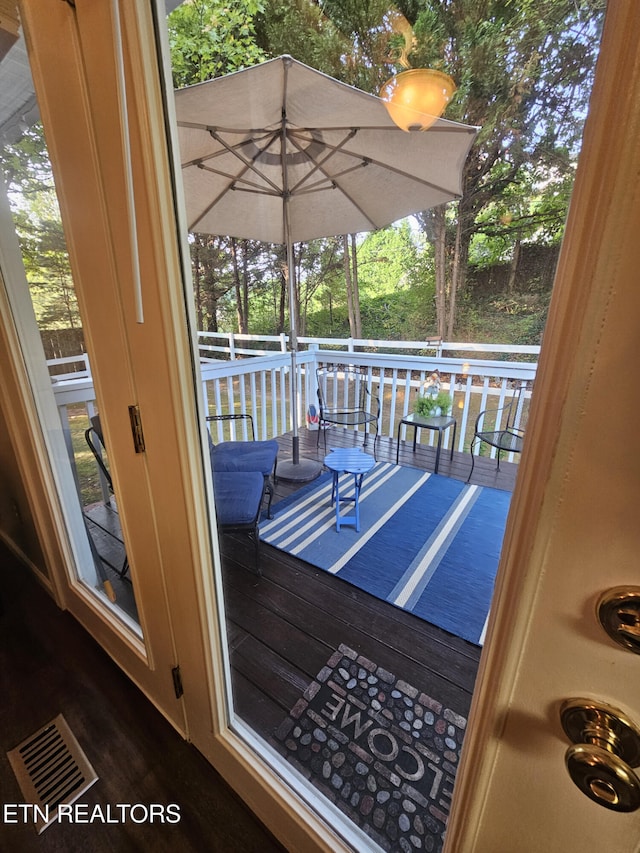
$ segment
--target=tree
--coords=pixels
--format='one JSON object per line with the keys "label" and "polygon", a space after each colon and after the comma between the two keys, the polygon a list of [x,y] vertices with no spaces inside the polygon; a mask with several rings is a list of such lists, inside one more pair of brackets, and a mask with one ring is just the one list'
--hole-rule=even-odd
{"label": "tree", "polygon": [[342,268],[341,247],[341,240],[337,238],[326,238],[295,244],[294,249],[294,255],[296,259],[296,279],[297,299],[299,306],[298,329],[301,334],[306,334],[308,315],[314,304],[318,294],[327,280],[334,276]]}
{"label": "tree", "polygon": [[255,23],[257,43],[266,55],[272,57],[288,54],[316,69],[335,77],[336,71],[342,67],[341,59],[348,47],[345,39],[319,7],[309,0],[265,0],[263,11],[256,16]]}
{"label": "tree", "polygon": [[[343,50],[338,68],[322,69],[367,91],[377,92],[383,80],[407,66],[436,68],[452,74],[459,88],[446,116],[481,127],[465,167],[462,197],[457,205],[424,213],[420,219],[426,234],[434,241],[437,287],[438,326],[441,336],[453,336],[457,299],[464,285],[472,239],[488,221],[480,214],[492,205],[494,212],[503,193],[509,193],[512,201],[520,187],[521,203],[516,206],[525,209],[531,171],[549,171],[572,178],[595,64],[604,0],[438,0],[401,0],[393,8],[381,0],[319,0],[314,4],[328,20],[334,44],[338,32]],[[512,215],[512,225],[501,230],[510,236],[515,262],[523,235],[518,217]],[[526,212],[531,226],[535,215],[549,217],[550,209]],[[566,212],[556,199],[557,219],[563,223]]]}
{"label": "tree", "polygon": [[358,339],[362,338],[362,327],[360,307],[358,271],[357,258],[356,235],[343,235],[343,255],[350,330],[351,337]]}
{"label": "tree", "polygon": [[395,225],[364,235],[358,248],[359,289],[362,297],[362,321],[364,336],[395,339],[434,336],[433,319],[433,252],[422,236],[408,220],[404,220]]}
{"label": "tree", "polygon": [[218,0],[186,0],[167,17],[173,79],[176,88],[194,84],[255,64],[266,57],[256,43],[254,22],[255,16],[263,11],[264,5],[260,0],[236,0],[232,4]]}
{"label": "tree", "polygon": [[230,238],[208,235],[196,234],[191,236],[191,253],[196,301],[196,308],[199,330],[218,332],[218,311],[221,299],[235,286],[230,245]]}
{"label": "tree", "polygon": [[52,171],[46,147],[42,126],[38,123],[29,128],[18,142],[3,149],[1,163],[8,189],[16,231],[20,244],[25,270],[38,323],[41,328],[75,328],[81,325],[79,312],[55,189]]}
{"label": "tree", "polygon": [[[230,4],[215,0],[186,0],[168,16],[168,27],[173,79],[175,87],[182,87],[210,79],[262,61],[266,56],[255,40],[254,18],[264,9],[261,0],[244,0]],[[234,294],[236,302],[236,318],[238,331],[247,332],[249,323],[250,255],[255,254],[248,241],[195,235],[191,245],[198,321],[200,329],[218,331],[218,312],[225,296],[230,292]]]}
{"label": "tree", "polygon": [[365,91],[376,94],[392,73],[390,69],[397,54],[397,44],[402,41],[400,20],[404,18],[385,0],[317,0],[316,5],[322,12],[333,31],[338,33],[341,52],[339,60],[329,73],[341,80]]}
{"label": "tree", "polygon": [[573,172],[594,71],[604,0],[522,0],[516,4],[499,0],[451,0],[445,4],[430,0],[398,4],[414,25],[416,44],[410,58],[414,66],[440,68],[451,74],[458,83],[458,93],[446,115],[481,128],[463,173],[463,192],[454,217],[448,218],[442,209],[423,214],[421,222],[435,241],[438,334],[452,339],[455,325],[457,299],[465,280],[471,240],[482,226],[481,212],[520,185],[525,193],[532,168],[553,169],[565,175]]}
{"label": "tree", "polygon": [[62,226],[59,219],[41,219],[24,226],[19,215],[16,219],[16,231],[22,235],[23,260],[36,315],[40,328],[79,328],[81,324],[80,316]]}

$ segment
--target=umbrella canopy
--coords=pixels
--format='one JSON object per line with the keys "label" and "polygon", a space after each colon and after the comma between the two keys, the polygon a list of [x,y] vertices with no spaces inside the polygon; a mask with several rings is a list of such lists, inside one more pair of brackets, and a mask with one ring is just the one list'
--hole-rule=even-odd
{"label": "umbrella canopy", "polygon": [[[190,231],[284,244],[287,248],[293,377],[296,345],[292,243],[376,229],[407,216],[461,196],[462,168],[478,129],[439,118],[426,132],[407,133],[393,123],[382,100],[342,83],[285,55],[244,70],[176,91],[175,96],[186,210]],[[292,403],[294,466],[299,464],[295,388],[292,380]]]}
{"label": "umbrella canopy", "polygon": [[[408,215],[460,197],[462,169],[478,129],[439,118],[427,132],[406,133],[394,125],[381,99],[356,89],[285,56],[175,92],[181,157],[189,229],[194,232],[219,234],[283,244],[379,228]],[[282,199],[287,197],[289,210],[289,233]]]}

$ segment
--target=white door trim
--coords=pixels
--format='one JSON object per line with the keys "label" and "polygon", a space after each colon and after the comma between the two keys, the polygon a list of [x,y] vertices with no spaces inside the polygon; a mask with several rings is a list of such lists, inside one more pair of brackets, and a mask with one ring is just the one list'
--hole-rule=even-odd
{"label": "white door trim", "polygon": [[[629,702],[638,672],[633,656],[614,650],[596,622],[595,594],[637,573],[623,552],[637,538],[637,523],[618,538],[612,527],[596,530],[598,507],[612,495],[590,488],[594,470],[605,464],[612,479],[637,509],[639,476],[637,434],[640,412],[635,377],[627,373],[637,356],[637,325],[640,308],[636,274],[640,266],[640,147],[639,53],[640,19],[635,0],[609,2],[597,72],[532,402],[528,431],[502,553],[487,641],[476,686],[448,830],[446,850],[473,853],[495,853],[510,837],[509,848],[520,852],[597,849],[636,850],[638,820],[596,806],[574,788],[563,765],[567,744],[559,723],[558,704],[572,693],[589,695],[593,685],[609,681],[604,698],[616,704]],[[597,561],[587,575],[587,561]],[[583,510],[591,505],[597,517]]]}

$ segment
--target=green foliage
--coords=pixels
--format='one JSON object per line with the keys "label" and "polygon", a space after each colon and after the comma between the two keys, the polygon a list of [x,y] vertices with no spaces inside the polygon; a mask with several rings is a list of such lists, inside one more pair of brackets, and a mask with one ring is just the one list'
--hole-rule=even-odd
{"label": "green foliage", "polygon": [[20,140],[14,144],[2,148],[0,159],[0,167],[10,193],[21,193],[26,196],[34,196],[40,193],[51,193],[54,188],[52,171],[44,139],[43,129],[41,123],[36,123],[25,131]]}
{"label": "green foliage", "polygon": [[423,417],[428,417],[436,415],[440,409],[439,414],[446,415],[450,414],[452,404],[450,395],[444,391],[440,391],[435,395],[422,395],[417,397],[414,402],[414,412]]}
{"label": "green foliage", "polygon": [[551,294],[549,290],[541,293],[514,293],[510,295],[502,294],[488,299],[466,297],[460,304],[457,340],[484,342],[500,342],[525,345],[540,345],[547,317]]}
{"label": "green foliage", "polygon": [[[597,52],[604,0],[407,0],[391,6],[384,0],[267,0],[235,4],[231,10],[212,0],[194,0],[171,15],[171,22],[184,15],[179,27],[171,24],[172,46],[182,78],[201,79],[251,64],[260,58],[285,53],[365,91],[378,92],[380,85],[408,61],[411,66],[438,68],[454,76],[458,89],[446,116],[481,127],[464,170],[462,199],[448,208],[439,255],[440,315],[449,299],[456,305],[460,320],[473,314],[465,297],[467,263],[481,269],[510,263],[523,245],[558,243],[562,236]],[[396,337],[429,334],[444,326],[443,318],[433,321],[435,278],[433,252],[386,229],[359,240],[358,269],[363,334]],[[345,281],[334,246],[329,243],[296,247],[301,331],[323,333],[323,321],[332,329],[342,329],[347,319]],[[283,326],[282,269],[255,278],[253,266],[249,276],[266,290],[252,292],[251,311],[279,329]],[[514,318],[541,317],[538,311],[511,312],[491,305],[482,306],[491,325],[494,317],[510,327]],[[221,322],[232,322],[231,289],[216,302]],[[430,242],[434,240],[432,211],[416,216]],[[236,48],[248,45],[242,61]]]}
{"label": "green foliage", "polygon": [[341,58],[344,54],[346,45],[345,40],[337,29],[316,4],[305,0],[265,0],[263,11],[256,16],[255,22],[257,43],[266,56],[274,57],[285,54],[289,54],[299,61],[332,76],[336,76],[336,69],[341,67]]}
{"label": "green foliage", "polygon": [[420,252],[428,253],[418,235],[413,236],[408,219],[399,224],[364,235],[358,250],[358,271],[361,292],[382,294],[400,289],[406,289],[424,270],[420,268],[425,254],[421,256]]}
{"label": "green foliage", "polygon": [[421,285],[406,291],[394,292],[372,298],[365,298],[361,301],[363,337],[386,340],[424,340],[435,335],[435,313],[433,303],[433,286]]}
{"label": "green foliage", "polygon": [[[434,312],[433,308],[434,286],[432,249],[410,225],[407,221],[362,236],[357,251],[357,264],[361,305],[363,337],[395,340],[431,337],[434,333]],[[324,246],[324,265],[317,270],[312,298],[308,302],[305,333],[311,335],[350,336],[342,260],[337,253],[335,239],[306,245]],[[306,279],[308,267],[302,265],[302,291],[307,294],[308,283]]]}
{"label": "green foliage", "polygon": [[[522,247],[557,245],[562,237],[598,47],[604,0],[401,0],[392,7],[382,0],[239,0],[230,5],[217,0],[186,0],[167,17],[175,86],[184,86],[246,67],[285,52],[335,77],[372,93],[400,67],[405,55],[413,66],[440,68],[453,76],[459,88],[445,115],[482,127],[464,170],[462,200],[447,207],[445,258],[450,272],[455,260],[464,275],[458,299],[456,337],[539,343],[550,293],[533,272],[516,288],[487,292],[467,285],[467,257],[472,272],[509,266]],[[363,335],[371,338],[422,339],[436,333],[433,213],[417,215],[421,233],[407,223],[358,237],[358,269]],[[2,151],[2,167],[12,195],[13,210],[39,319],[52,327],[79,323],[46,149],[40,128],[36,125],[15,145]],[[278,332],[285,329],[283,249],[245,241],[236,248],[236,269],[233,265],[229,238],[195,238],[192,245],[200,329],[238,328],[238,298],[244,284],[250,289],[248,326],[251,332]],[[342,241],[329,239],[295,246],[301,332],[345,336],[349,331]],[[408,23],[414,38],[406,40]],[[460,243],[455,242],[458,222]]]}
{"label": "green foliage", "polygon": [[80,326],[80,318],[52,173],[41,124],[36,124],[27,130],[21,139],[13,145],[3,148],[0,163],[8,188],[12,212],[37,321],[41,328],[74,328]]}
{"label": "green foliage", "polygon": [[502,193],[488,203],[476,218],[476,231],[472,238],[470,246],[470,262],[477,267],[486,267],[502,263],[508,263],[512,258],[516,242],[535,243],[539,245],[551,245],[561,243],[573,183],[574,169],[563,172],[523,166],[515,180],[507,185]]}
{"label": "green foliage", "polygon": [[254,20],[256,16],[264,11],[264,4],[259,0],[235,0],[234,4],[218,0],[186,0],[167,17],[174,86],[178,88],[207,80],[252,65],[265,59],[265,53],[256,43]]}
{"label": "green foliage", "polygon": [[395,35],[391,22],[397,17],[387,0],[324,0],[319,4],[324,14],[324,30],[330,29],[332,40],[337,41],[341,48],[339,62],[327,73],[364,91],[377,94],[382,84],[392,75]]}
{"label": "green foliage", "polygon": [[[449,313],[448,334],[453,334],[451,321],[458,294],[463,294],[467,257],[490,264],[514,250],[518,241],[534,239],[555,240],[561,237],[588,102],[598,50],[604,0],[541,0],[518,2],[507,0],[454,0],[446,3],[427,2],[398,4],[412,18],[416,40],[409,58],[414,66],[441,68],[452,75],[459,88],[447,111],[447,117],[478,126],[481,130],[466,162],[463,178],[463,192],[457,210],[457,226],[447,229],[444,250],[436,256],[444,259],[440,282],[445,298],[440,309]],[[474,246],[475,234],[485,235]],[[439,326],[446,326],[442,315]]]}

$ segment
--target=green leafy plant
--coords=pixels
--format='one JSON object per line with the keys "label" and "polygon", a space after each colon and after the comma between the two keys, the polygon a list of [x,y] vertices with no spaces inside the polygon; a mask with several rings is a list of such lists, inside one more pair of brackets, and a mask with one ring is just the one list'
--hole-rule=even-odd
{"label": "green leafy plant", "polygon": [[451,399],[448,393],[444,391],[440,391],[437,395],[427,395],[417,397],[414,403],[414,412],[423,417],[430,417],[438,415],[436,414],[447,415],[451,412]]}

